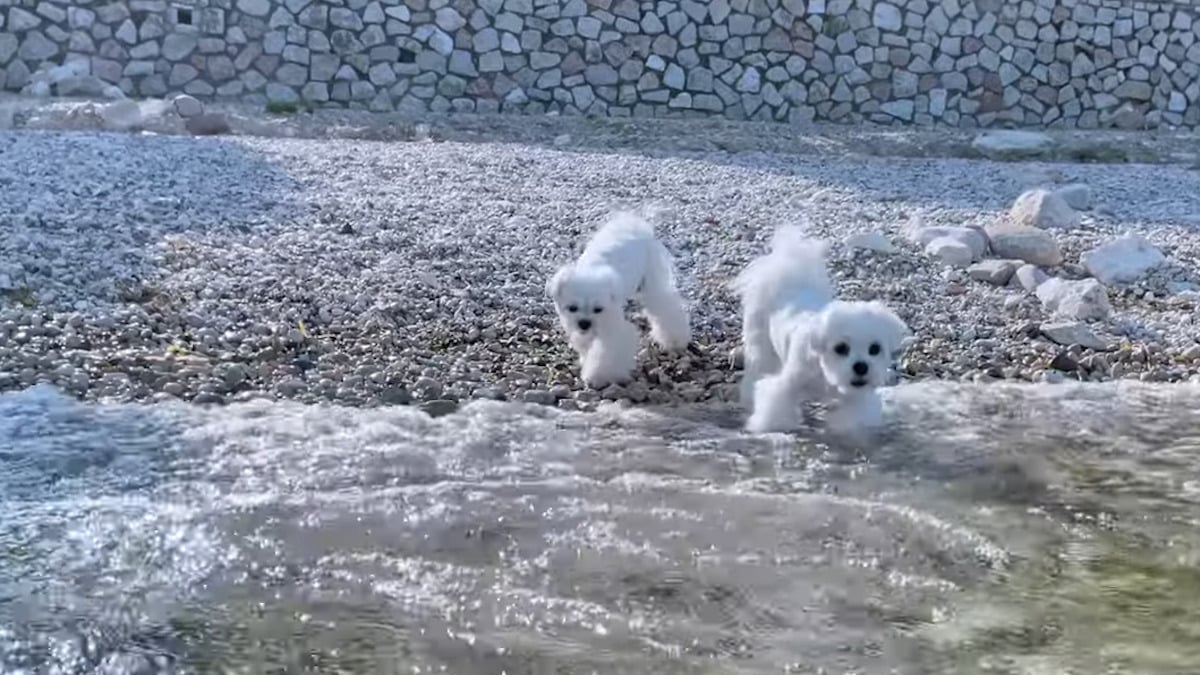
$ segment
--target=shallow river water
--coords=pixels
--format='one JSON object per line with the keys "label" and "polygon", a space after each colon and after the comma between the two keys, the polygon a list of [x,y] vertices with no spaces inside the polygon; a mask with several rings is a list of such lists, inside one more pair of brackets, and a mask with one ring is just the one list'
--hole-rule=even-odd
{"label": "shallow river water", "polygon": [[888,390],[890,429],[873,447],[831,442],[818,432],[754,437],[738,431],[736,409],[611,409],[589,415],[505,403],[474,403],[453,416],[431,419],[408,408],[370,410],[257,402],[221,408],[80,404],[43,387],[0,396],[0,673],[13,673],[678,673],[1200,673],[1200,388],[1108,385],[1034,387],[913,385]]}

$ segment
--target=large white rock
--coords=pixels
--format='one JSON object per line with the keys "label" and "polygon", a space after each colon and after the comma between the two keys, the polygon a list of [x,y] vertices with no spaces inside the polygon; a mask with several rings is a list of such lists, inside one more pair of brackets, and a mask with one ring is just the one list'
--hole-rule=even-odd
{"label": "large white rock", "polygon": [[1106,284],[1129,283],[1139,280],[1165,260],[1164,253],[1140,235],[1128,234],[1113,241],[1097,247],[1085,253],[1081,258],[1081,262],[1090,275]]}
{"label": "large white rock", "polygon": [[1034,189],[1021,194],[1014,202],[1009,212],[1009,222],[1014,225],[1047,229],[1076,229],[1080,224],[1080,214],[1075,211],[1061,194],[1041,189]]}
{"label": "large white rock", "polygon": [[1012,159],[1039,156],[1054,145],[1053,139],[1044,133],[1016,130],[993,130],[982,133],[973,140],[972,146],[986,156],[1001,159]]}
{"label": "large white rock", "polygon": [[1094,279],[1076,280],[1066,280],[1051,277],[1037,287],[1036,296],[1047,310],[1062,318],[1082,321],[1107,318],[1112,311],[1105,286]]}
{"label": "large white rock", "polygon": [[1063,259],[1058,243],[1051,234],[1038,228],[1009,226],[991,229],[987,232],[991,242],[991,248],[995,255],[1002,258],[1019,260],[1036,265],[1053,267],[1061,264]]}
{"label": "large white rock", "polygon": [[964,268],[971,264],[974,258],[972,250],[969,245],[951,237],[940,237],[929,242],[925,249],[927,253],[937,258],[945,264],[952,267]]}
{"label": "large white rock", "polygon": [[1085,323],[1078,321],[1064,321],[1041,324],[1040,330],[1043,335],[1052,341],[1060,345],[1067,346],[1077,344],[1090,349],[1099,350],[1108,349],[1108,344],[1094,333]]}
{"label": "large white rock", "polygon": [[863,249],[872,251],[883,254],[889,254],[893,253],[897,250],[895,246],[886,235],[878,232],[866,232],[852,235],[845,242],[848,247],[855,249]]}
{"label": "large white rock", "polygon": [[906,233],[908,238],[915,243],[927,249],[930,243],[941,238],[953,239],[967,246],[971,251],[973,260],[981,259],[988,251],[988,238],[983,232],[975,228],[942,226],[912,227]]}

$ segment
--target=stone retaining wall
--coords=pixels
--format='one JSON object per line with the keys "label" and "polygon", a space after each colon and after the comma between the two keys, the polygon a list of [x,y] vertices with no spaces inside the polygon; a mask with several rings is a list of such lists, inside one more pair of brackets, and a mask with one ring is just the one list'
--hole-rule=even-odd
{"label": "stone retaining wall", "polygon": [[176,92],[265,103],[417,110],[655,116],[715,115],[799,123],[815,120],[990,126],[1195,126],[1200,120],[1200,17],[1191,3],[1106,0],[677,0],[72,0],[0,0],[0,81],[6,89],[41,94],[97,94],[160,97]]}

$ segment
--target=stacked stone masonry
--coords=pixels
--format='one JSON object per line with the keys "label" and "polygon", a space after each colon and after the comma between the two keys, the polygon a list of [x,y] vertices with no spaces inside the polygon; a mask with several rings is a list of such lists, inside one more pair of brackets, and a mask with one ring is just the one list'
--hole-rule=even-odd
{"label": "stacked stone masonry", "polygon": [[714,115],[796,123],[821,121],[1041,127],[1196,126],[1200,119],[1200,6],[1182,2],[1143,3],[1124,0],[656,0],[0,0],[0,82],[8,90],[42,94],[88,94],[100,82],[111,96],[160,97],[179,92],[206,98],[389,110],[546,113],[655,117]]}

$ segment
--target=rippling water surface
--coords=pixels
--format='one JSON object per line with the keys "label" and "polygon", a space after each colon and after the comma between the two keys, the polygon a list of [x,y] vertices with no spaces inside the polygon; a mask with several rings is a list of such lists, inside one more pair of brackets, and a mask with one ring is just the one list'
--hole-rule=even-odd
{"label": "rippling water surface", "polygon": [[591,415],[484,401],[436,421],[408,409],[366,410],[259,403],[220,408],[80,404],[43,388],[0,396],[0,672],[7,673],[817,673],[1194,673],[1200,663],[1200,390],[1193,387],[972,387],[911,385],[889,391],[894,426],[877,446],[832,445],[816,431],[788,437],[743,435],[734,409],[610,410]]}

